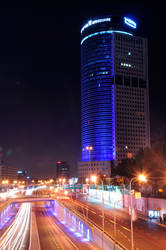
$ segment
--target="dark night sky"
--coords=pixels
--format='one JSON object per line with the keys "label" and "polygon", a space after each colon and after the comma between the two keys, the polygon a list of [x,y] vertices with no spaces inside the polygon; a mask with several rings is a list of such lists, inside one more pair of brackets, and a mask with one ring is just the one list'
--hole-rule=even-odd
{"label": "dark night sky", "polygon": [[25,8],[22,6],[16,8],[6,7],[0,8],[0,150],[3,150],[5,159],[12,165],[21,169],[27,169],[29,173],[35,176],[49,176],[54,174],[55,168],[55,164],[57,160],[66,160],[74,166],[80,158],[80,63],[80,29],[83,23],[91,17],[99,15],[112,14],[120,14],[132,16],[137,20],[140,34],[149,39],[149,53],[150,107],[151,125],[152,133],[162,122],[166,121],[165,108],[165,86],[163,68],[164,70],[164,47],[162,39],[165,27],[162,21],[162,7],[158,1],[158,5],[141,3],[141,1],[106,1],[83,1],[81,7],[79,2],[70,1],[57,6],[55,1],[46,5],[40,3],[37,8]]}

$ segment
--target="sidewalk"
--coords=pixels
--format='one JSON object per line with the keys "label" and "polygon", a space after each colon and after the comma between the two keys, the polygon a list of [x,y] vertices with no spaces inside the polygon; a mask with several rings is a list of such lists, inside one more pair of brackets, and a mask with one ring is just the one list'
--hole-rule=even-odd
{"label": "sidewalk", "polygon": [[[162,227],[166,228],[166,224],[160,223],[160,220],[158,219],[151,219],[147,216],[145,216],[141,214],[136,211],[137,217],[140,219],[145,220],[149,222],[153,223]],[[122,208],[118,207],[118,209],[116,206],[116,210],[118,210],[125,213],[125,214],[129,215],[129,208]],[[113,209],[113,206],[111,204],[105,203],[107,204],[104,204],[105,209],[108,211],[109,209]],[[93,204],[94,202],[89,199],[88,200],[84,197],[79,197],[85,202],[87,202]],[[97,199],[93,198],[91,199],[95,201],[99,204],[101,204],[101,201]]]}
{"label": "sidewalk", "polygon": [[144,216],[140,214],[138,214],[138,217],[141,219],[145,220],[149,222],[154,223],[162,227],[166,228],[166,224],[161,223],[159,219],[151,219],[148,217]]}

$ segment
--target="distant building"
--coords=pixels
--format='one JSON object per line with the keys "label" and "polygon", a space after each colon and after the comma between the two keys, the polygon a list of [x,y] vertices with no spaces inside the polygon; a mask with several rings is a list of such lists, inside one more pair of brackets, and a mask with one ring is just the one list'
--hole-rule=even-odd
{"label": "distant building", "polygon": [[127,17],[108,15],[109,16],[93,18],[86,23],[81,30],[81,83],[82,135],[82,160],[79,164],[78,169],[78,177],[83,178],[87,177],[91,174],[101,173],[110,176],[111,165],[120,163],[122,159],[134,157],[140,148],[145,148],[150,146],[149,111],[148,63],[148,52],[147,39],[137,35],[137,23],[133,20]]}
{"label": "distant building", "polygon": [[57,172],[56,170],[57,174],[57,178],[67,178],[68,180],[69,176],[69,171],[70,169],[68,163],[64,161],[57,161],[56,164],[56,168]]}
{"label": "distant building", "polygon": [[17,173],[17,179],[21,181],[25,181],[27,178],[27,171],[23,170],[18,170]]}
{"label": "distant building", "polygon": [[1,159],[0,164],[0,179],[7,179],[12,181],[13,180],[17,178],[17,169],[11,166],[6,163],[4,163]]}

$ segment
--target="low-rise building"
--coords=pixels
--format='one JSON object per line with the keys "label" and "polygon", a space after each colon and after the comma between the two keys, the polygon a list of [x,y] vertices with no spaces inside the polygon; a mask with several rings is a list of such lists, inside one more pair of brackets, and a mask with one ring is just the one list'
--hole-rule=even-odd
{"label": "low-rise building", "polygon": [[68,163],[64,161],[57,161],[56,163],[57,177],[58,178],[67,178],[68,180],[69,176],[69,168],[70,170]]}
{"label": "low-rise building", "polygon": [[4,163],[2,160],[0,163],[0,178],[1,180],[6,179],[10,180],[8,181],[12,180],[11,181],[16,179],[17,177],[17,170],[16,168],[12,166],[7,164],[8,163]]}

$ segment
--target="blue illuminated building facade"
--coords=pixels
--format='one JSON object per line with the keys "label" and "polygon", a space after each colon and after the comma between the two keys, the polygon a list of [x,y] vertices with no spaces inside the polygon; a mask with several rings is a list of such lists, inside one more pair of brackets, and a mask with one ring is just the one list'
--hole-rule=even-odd
{"label": "blue illuminated building facade", "polygon": [[[110,168],[112,162],[117,163],[121,161],[121,159],[134,156],[140,147],[144,147],[149,146],[150,142],[149,131],[148,87],[147,60],[147,39],[134,36],[138,26],[135,21],[127,17],[117,16],[107,16],[92,19],[85,23],[81,30],[81,98],[82,120],[82,162],[79,163],[78,171],[78,175],[82,177],[89,176],[90,173],[96,173],[101,172],[110,176]],[[137,133],[138,132],[140,138],[137,141]]]}
{"label": "blue illuminated building facade", "polygon": [[[89,153],[91,156],[91,160],[95,160],[99,161],[104,160],[111,160],[115,159],[115,145],[114,122],[115,121],[114,114],[114,98],[113,71],[112,38],[111,34],[94,35],[93,39],[87,39],[82,45],[82,161],[89,161]],[[87,149],[88,145],[94,147],[91,153]]]}

